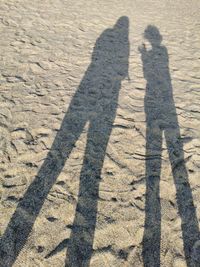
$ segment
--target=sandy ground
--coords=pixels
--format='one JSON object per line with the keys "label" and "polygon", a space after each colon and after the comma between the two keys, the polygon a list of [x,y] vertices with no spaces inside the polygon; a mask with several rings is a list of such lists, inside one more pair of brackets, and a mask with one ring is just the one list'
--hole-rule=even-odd
{"label": "sandy ground", "polygon": [[69,0],[7,0],[1,0],[0,5],[0,193],[1,198],[0,209],[0,267],[7,267],[90,267],[143,267],[200,267],[200,236],[199,231],[200,209],[200,19],[200,0],[183,1],[145,0],[86,0],[73,1]]}

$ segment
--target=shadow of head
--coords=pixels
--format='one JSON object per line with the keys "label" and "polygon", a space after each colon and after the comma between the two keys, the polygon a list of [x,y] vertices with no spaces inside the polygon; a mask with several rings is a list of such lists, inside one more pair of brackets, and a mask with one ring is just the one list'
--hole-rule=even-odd
{"label": "shadow of head", "polygon": [[152,47],[157,46],[159,46],[161,44],[162,40],[162,36],[159,31],[157,27],[153,25],[148,25],[146,29],[145,30],[144,34],[144,38],[148,40],[152,46]]}
{"label": "shadow of head", "polygon": [[119,18],[114,26],[114,29],[128,29],[129,27],[129,18],[127,16],[123,16]]}

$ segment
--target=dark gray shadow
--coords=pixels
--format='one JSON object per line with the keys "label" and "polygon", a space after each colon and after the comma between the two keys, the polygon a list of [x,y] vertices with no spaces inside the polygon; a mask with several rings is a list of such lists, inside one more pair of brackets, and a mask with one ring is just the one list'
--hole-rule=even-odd
{"label": "dark gray shadow", "polygon": [[129,48],[128,33],[129,23],[127,17],[121,17],[116,23],[113,28],[105,30],[96,41],[92,56],[92,61],[87,70],[72,100],[47,157],[34,180],[27,190],[23,198],[19,203],[9,223],[0,243],[0,267],[9,267],[13,265],[18,255],[22,249],[32,229],[34,223],[51,188],[55,182],[81,133],[87,121],[89,121],[89,128],[87,136],[87,143],[80,178],[80,184],[75,217],[69,242],[63,240],[57,250],[66,245],[68,246],[68,252],[65,266],[89,266],[92,250],[97,212],[98,190],[101,177],[101,171],[103,164],[107,146],[116,114],[119,92],[121,85],[121,81],[128,76],[128,68]]}
{"label": "dark gray shadow", "polygon": [[188,267],[197,266],[192,263],[191,255],[193,246],[195,242],[199,237],[199,228],[190,185],[188,179],[188,175],[185,164],[183,146],[183,142],[181,138],[173,96],[171,80],[169,70],[168,53],[166,47],[161,45],[162,37],[158,29],[154,26],[149,25],[145,31],[144,36],[150,43],[152,47],[151,50],[147,50],[144,44],[139,49],[142,59],[144,76],[147,82],[145,99],[146,127],[146,191],[145,214],[145,229],[143,239],[143,258],[145,267],[160,267],[160,249],[161,227],[161,207],[159,193],[159,187],[161,168],[162,136],[164,134],[166,142],[176,190],[176,194],[178,209],[182,222],[181,226],[183,239],[185,256]]}

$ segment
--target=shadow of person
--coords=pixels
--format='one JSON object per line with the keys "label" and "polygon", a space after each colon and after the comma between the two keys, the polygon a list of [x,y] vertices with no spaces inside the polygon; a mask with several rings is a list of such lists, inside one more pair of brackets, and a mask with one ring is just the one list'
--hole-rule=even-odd
{"label": "shadow of person", "polygon": [[12,266],[23,247],[32,229],[34,223],[50,190],[55,182],[81,133],[87,121],[89,121],[89,128],[87,136],[87,141],[81,173],[77,207],[75,217],[69,242],[68,255],[65,266],[88,266],[91,258],[97,212],[98,190],[101,177],[101,171],[103,164],[107,146],[116,114],[119,92],[121,85],[121,81],[128,76],[129,41],[128,36],[129,23],[128,18],[124,16],[117,21],[113,28],[105,30],[96,41],[92,56],[92,61],[87,70],[72,100],[49,152],[36,177],[27,190],[23,198],[19,203],[1,239],[0,246],[0,267],[8,267]]}
{"label": "shadow of person", "polygon": [[179,214],[182,221],[181,226],[184,246],[184,250],[187,266],[197,266],[192,264],[191,254],[194,243],[199,237],[199,230],[197,218],[187,172],[184,159],[183,144],[181,137],[173,96],[172,87],[168,63],[168,55],[166,47],[161,45],[162,37],[159,31],[155,26],[149,25],[145,31],[144,36],[150,43],[152,47],[151,50],[147,50],[144,44],[139,48],[143,64],[143,69],[144,77],[147,81],[145,98],[146,128],[146,190],[145,213],[145,227],[143,239],[143,259],[145,267],[156,267],[160,266],[160,249],[161,227],[161,207],[159,193],[159,185],[161,169],[162,133],[165,137],[175,185],[176,189],[176,195]]}

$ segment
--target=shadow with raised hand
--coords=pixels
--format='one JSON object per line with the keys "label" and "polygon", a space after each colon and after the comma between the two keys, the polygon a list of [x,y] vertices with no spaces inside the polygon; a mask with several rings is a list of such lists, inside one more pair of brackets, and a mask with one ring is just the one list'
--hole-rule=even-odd
{"label": "shadow with raised hand", "polygon": [[142,57],[144,77],[147,81],[145,98],[146,128],[146,189],[145,212],[145,227],[143,239],[143,259],[145,267],[160,267],[160,249],[161,227],[161,207],[159,193],[159,186],[161,170],[162,133],[164,133],[176,189],[176,194],[178,209],[182,222],[181,224],[185,256],[188,267],[195,266],[191,258],[193,245],[199,238],[199,227],[190,186],[184,158],[183,143],[181,137],[173,96],[171,80],[169,69],[168,54],[166,47],[161,45],[162,37],[159,31],[155,26],[149,25],[145,31],[144,36],[150,43],[152,47],[150,50],[147,50],[144,44],[139,48]]}
{"label": "shadow with raised hand", "polygon": [[34,223],[51,188],[55,182],[81,133],[87,121],[89,121],[89,128],[87,136],[87,143],[80,178],[80,182],[78,200],[75,217],[69,242],[63,241],[62,247],[68,244],[68,252],[65,266],[88,266],[91,258],[96,220],[99,183],[101,179],[101,171],[103,164],[107,146],[116,114],[119,92],[121,85],[121,81],[128,76],[128,66],[129,48],[128,33],[129,23],[127,17],[121,17],[116,23],[113,28],[105,30],[97,40],[93,52],[91,62],[72,100],[49,152],[36,177],[27,190],[23,198],[19,203],[1,239],[0,246],[0,267],[9,267],[13,265],[18,255],[22,249],[32,229]]}

